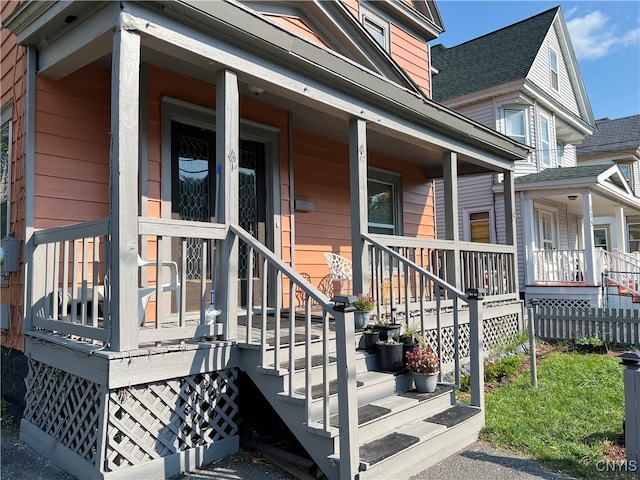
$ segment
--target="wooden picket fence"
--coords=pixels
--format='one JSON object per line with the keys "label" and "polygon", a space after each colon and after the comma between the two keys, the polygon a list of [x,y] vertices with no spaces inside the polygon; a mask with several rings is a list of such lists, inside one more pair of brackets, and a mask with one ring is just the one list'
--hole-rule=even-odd
{"label": "wooden picket fence", "polygon": [[540,339],[571,340],[578,338],[595,336],[609,344],[633,345],[640,346],[640,311],[636,309],[569,308],[547,307],[539,307],[535,315],[535,328],[536,334]]}

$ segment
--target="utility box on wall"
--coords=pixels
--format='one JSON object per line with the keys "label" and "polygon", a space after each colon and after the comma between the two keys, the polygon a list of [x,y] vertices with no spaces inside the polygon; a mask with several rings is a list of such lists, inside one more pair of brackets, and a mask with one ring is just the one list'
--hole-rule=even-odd
{"label": "utility box on wall", "polygon": [[12,235],[0,240],[0,286],[8,286],[9,273],[18,271],[19,267],[19,241]]}

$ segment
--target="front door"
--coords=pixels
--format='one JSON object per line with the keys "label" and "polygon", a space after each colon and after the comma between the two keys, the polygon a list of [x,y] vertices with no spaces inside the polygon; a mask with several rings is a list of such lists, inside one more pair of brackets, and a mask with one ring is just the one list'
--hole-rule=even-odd
{"label": "front door", "polygon": [[[172,165],[172,214],[175,219],[208,222],[217,220],[217,184],[215,154],[215,132],[173,121],[172,126],[172,145],[171,149]],[[267,244],[265,161],[265,145],[261,142],[241,140],[240,145],[239,180],[239,224],[263,244]],[[198,310],[200,303],[200,282],[202,267],[203,243],[191,238],[186,244],[186,276],[189,283],[187,287],[187,310]],[[247,248],[241,248],[239,261],[240,295],[244,298],[248,279],[259,277],[257,262],[254,262],[254,272],[247,272]],[[210,286],[212,275],[212,255],[209,247],[208,263],[205,274]]]}

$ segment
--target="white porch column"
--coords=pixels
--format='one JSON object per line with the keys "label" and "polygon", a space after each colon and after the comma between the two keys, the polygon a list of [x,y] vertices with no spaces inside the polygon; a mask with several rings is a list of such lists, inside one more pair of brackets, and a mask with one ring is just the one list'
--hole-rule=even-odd
{"label": "white porch column", "polygon": [[585,280],[588,285],[597,285],[599,280],[597,277],[595,255],[595,244],[593,230],[593,220],[592,197],[591,192],[584,192],[582,196],[583,222],[583,234],[585,254]]}
{"label": "white porch column", "polygon": [[368,262],[367,256],[368,252],[365,244],[360,234],[368,232],[368,204],[367,177],[367,152],[366,121],[359,118],[352,118],[349,124],[350,131],[349,144],[351,213],[351,233],[353,272],[353,291],[347,294],[368,292],[368,281],[366,273]]}
{"label": "white porch column", "polygon": [[[239,182],[239,93],[236,73],[230,70],[223,70],[217,73],[216,86],[216,170],[220,170],[220,176],[217,211],[219,218],[215,220],[226,225],[238,224]],[[217,252],[215,277],[216,307],[220,309],[224,328],[223,336],[225,340],[232,340],[237,338],[238,274],[238,238],[228,233],[222,252]]]}
{"label": "white porch column", "polygon": [[627,237],[626,218],[624,214],[624,208],[620,205],[615,205],[615,216],[616,238],[616,248],[621,252],[629,252],[628,245]]}
{"label": "white porch column", "polygon": [[534,255],[536,243],[535,238],[535,224],[533,200],[523,192],[521,192],[522,218],[523,241],[525,258],[524,257],[525,273],[525,285],[530,285],[535,283],[535,266]]}
{"label": "white porch column", "polygon": [[461,288],[461,270],[459,250],[459,245],[458,196],[457,153],[449,151],[444,153],[443,157],[444,187],[445,233],[446,240],[454,241],[454,252],[447,255],[447,264],[448,268],[446,274],[447,281],[454,284],[455,287]]}
{"label": "white porch column", "polygon": [[140,38],[137,32],[120,29],[114,33],[113,42],[111,96],[111,127],[112,137],[110,179],[112,189],[110,223],[111,236],[110,255],[112,260],[111,273],[111,327],[112,331],[111,348],[116,351],[124,351],[138,348],[138,299],[137,295],[138,279],[137,257],[138,253],[138,230],[137,219],[138,215],[139,113]]}

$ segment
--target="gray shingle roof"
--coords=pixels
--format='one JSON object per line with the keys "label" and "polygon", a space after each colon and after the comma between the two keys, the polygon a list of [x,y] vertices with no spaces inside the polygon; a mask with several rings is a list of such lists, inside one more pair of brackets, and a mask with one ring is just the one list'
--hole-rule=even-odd
{"label": "gray shingle roof", "polygon": [[548,168],[536,173],[531,174],[515,178],[515,183],[527,183],[566,179],[570,179],[586,177],[594,177],[599,175],[608,169],[613,165],[612,161],[607,163],[591,165],[583,165],[574,167],[560,168]]}
{"label": "gray shingle roof", "polygon": [[542,13],[454,47],[448,48],[440,44],[434,46],[431,50],[432,65],[440,72],[433,76],[433,100],[442,101],[509,82],[526,77],[560,7],[556,7]]}
{"label": "gray shingle roof", "polygon": [[635,150],[640,148],[640,114],[627,117],[616,119],[603,118],[596,121],[597,130],[593,135],[586,137],[584,141],[577,147],[577,154],[578,158],[586,156],[616,152],[628,150]]}

